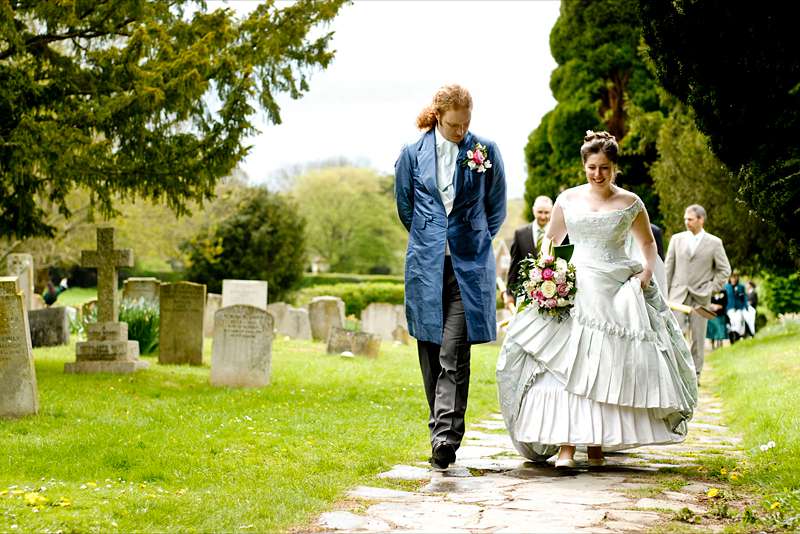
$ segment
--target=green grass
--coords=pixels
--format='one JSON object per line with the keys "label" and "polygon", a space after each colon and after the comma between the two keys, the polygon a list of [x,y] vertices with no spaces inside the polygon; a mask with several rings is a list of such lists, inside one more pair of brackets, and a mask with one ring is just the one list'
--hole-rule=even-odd
{"label": "green grass", "polygon": [[[730,473],[726,477],[734,489],[756,495],[761,502],[757,503],[758,516],[775,526],[791,529],[800,529],[800,322],[767,327],[753,339],[749,339],[713,352],[708,358],[714,369],[714,387],[724,402],[726,420],[732,430],[743,435],[743,446],[748,453],[743,461],[722,458],[706,461],[709,472],[718,473],[723,467]],[[775,447],[763,452],[760,446],[774,440]]]}
{"label": "green grass", "polygon": [[[0,532],[52,531],[263,532],[307,527],[320,512],[330,509],[346,490],[360,483],[374,483],[374,476],[397,463],[424,461],[429,454],[426,407],[415,348],[384,345],[380,358],[347,360],[324,354],[323,345],[279,339],[273,344],[272,385],[256,390],[213,388],[208,384],[209,367],[160,366],[150,357],[151,368],[133,375],[63,375],[63,362],[74,360],[74,346],[34,350],[40,399],[40,414],[19,420],[0,420]],[[476,421],[497,409],[494,373],[497,347],[474,346],[468,421]],[[35,505],[36,493],[50,502]]]}
{"label": "green grass", "polygon": [[96,288],[88,288],[74,287],[67,290],[60,294],[57,301],[57,305],[68,306],[79,308],[84,303],[90,300],[97,298],[97,292]]}

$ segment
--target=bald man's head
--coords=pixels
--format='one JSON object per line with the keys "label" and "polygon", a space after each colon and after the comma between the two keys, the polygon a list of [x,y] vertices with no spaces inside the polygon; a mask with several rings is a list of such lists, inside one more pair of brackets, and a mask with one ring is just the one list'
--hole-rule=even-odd
{"label": "bald man's head", "polygon": [[535,199],[532,210],[533,215],[537,224],[542,227],[549,223],[553,206],[552,200],[546,196],[540,196]]}

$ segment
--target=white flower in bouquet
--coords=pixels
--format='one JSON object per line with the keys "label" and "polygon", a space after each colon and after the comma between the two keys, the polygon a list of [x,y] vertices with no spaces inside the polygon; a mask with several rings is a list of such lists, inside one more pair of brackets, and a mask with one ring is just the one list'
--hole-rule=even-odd
{"label": "white flower in bouquet", "polygon": [[542,278],[542,273],[541,269],[537,268],[535,268],[530,271],[530,279],[531,281],[536,283],[541,282]]}
{"label": "white flower in bouquet", "polygon": [[567,274],[565,270],[557,270],[554,274],[554,275],[553,279],[556,284],[563,284],[566,282]]}
{"label": "white flower in bouquet", "polygon": [[560,307],[565,307],[570,305],[570,301],[568,299],[562,298],[559,297],[557,300],[557,306]]}
{"label": "white flower in bouquet", "polygon": [[544,297],[548,299],[552,298],[556,295],[557,291],[557,285],[551,280],[547,280],[542,283],[541,288],[542,293]]}
{"label": "white flower in bouquet", "polygon": [[556,261],[556,267],[557,271],[562,272],[566,274],[566,272],[568,269],[568,263],[565,259],[561,258],[557,258]]}

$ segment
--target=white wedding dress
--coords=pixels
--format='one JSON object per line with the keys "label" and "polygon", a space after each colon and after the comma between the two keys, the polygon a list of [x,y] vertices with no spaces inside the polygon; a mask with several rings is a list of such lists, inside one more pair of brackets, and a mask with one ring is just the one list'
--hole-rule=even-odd
{"label": "white wedding dress", "polygon": [[639,198],[625,209],[603,212],[588,212],[577,206],[571,206],[563,194],[558,203],[562,208],[570,241],[575,247],[571,262],[576,265],[577,285],[576,303],[569,317],[561,322],[540,314],[535,307],[527,307],[511,320],[497,364],[497,378],[501,408],[506,426],[518,451],[532,460],[556,452],[558,445],[601,446],[607,452],[649,444],[675,443],[684,440],[697,400],[696,375],[691,355],[677,323],[654,282],[644,289],[634,274],[643,271],[642,263],[631,257],[628,242],[632,222],[644,206]]}

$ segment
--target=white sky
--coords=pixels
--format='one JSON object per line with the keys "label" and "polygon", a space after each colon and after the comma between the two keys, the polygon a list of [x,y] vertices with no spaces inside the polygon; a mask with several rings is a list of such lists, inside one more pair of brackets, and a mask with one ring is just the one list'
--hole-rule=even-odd
{"label": "white sky", "polygon": [[[337,56],[325,71],[316,71],[310,78],[310,91],[297,101],[284,97],[280,99],[282,125],[269,125],[260,111],[255,121],[261,133],[247,141],[254,146],[241,166],[252,182],[261,183],[282,169],[323,160],[345,158],[390,174],[402,145],[420,136],[414,122],[418,113],[428,104],[438,86],[456,82],[469,89],[475,102],[470,130],[497,142],[505,163],[509,199],[522,197],[526,172],[523,150],[530,132],[537,126],[543,114],[556,106],[549,87],[550,74],[556,66],[549,49],[549,33],[559,14],[559,0],[522,1],[493,0],[489,1],[408,1],[358,0],[342,8],[330,28],[335,31],[332,47]],[[235,0],[226,2],[209,2],[210,10],[224,4],[243,13],[255,7],[256,1]]]}

